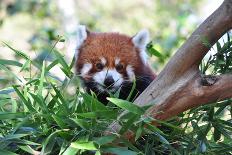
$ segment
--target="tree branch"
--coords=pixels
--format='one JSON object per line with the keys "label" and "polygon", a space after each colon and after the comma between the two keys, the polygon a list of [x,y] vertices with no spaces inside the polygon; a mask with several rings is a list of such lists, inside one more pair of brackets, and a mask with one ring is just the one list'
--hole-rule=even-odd
{"label": "tree branch", "polygon": [[[157,119],[164,120],[172,117],[177,115],[182,112],[194,107],[195,107],[212,102],[223,100],[232,97],[232,75],[230,74],[225,74],[227,75],[214,76],[204,77],[206,76],[197,75],[192,79],[187,82],[185,86],[177,91],[174,91],[179,95],[173,94],[167,98],[166,97],[166,101],[162,102],[159,104],[154,105],[153,107],[148,110],[147,115],[152,116],[152,117]],[[214,83],[212,83],[205,85],[205,80],[207,80]]]}
{"label": "tree branch", "polygon": [[[232,0],[225,0],[219,8],[199,26],[193,33],[190,37],[182,46],[170,60],[165,67],[157,77],[143,93],[136,99],[135,104],[142,104],[147,103],[153,100],[156,96],[160,94],[157,90],[161,87],[165,87],[173,84],[173,82],[183,76],[184,72],[188,72],[191,69],[193,73],[198,71],[198,67],[201,61],[205,55],[209,50],[209,46],[211,47],[216,41],[220,39],[220,37],[232,28]],[[152,96],[147,97],[143,96],[146,94],[152,94]],[[204,41],[207,41],[209,45],[205,45]]]}
{"label": "tree branch", "polygon": [[[165,120],[177,115],[182,112],[191,108],[211,102],[219,101],[228,98],[232,97],[232,75],[208,76],[201,75],[199,69],[199,65],[203,58],[207,53],[212,45],[224,35],[228,31],[232,28],[232,0],[224,0],[221,6],[196,29],[190,37],[175,54],[157,77],[140,96],[136,99],[134,103],[140,106],[148,104],[148,103],[154,105],[146,111],[146,115],[151,116],[156,119]],[[108,134],[112,132],[118,132],[121,126],[116,122],[111,124],[106,132]],[[126,133],[126,137],[130,139],[131,133]],[[121,117],[125,112],[118,116]]]}

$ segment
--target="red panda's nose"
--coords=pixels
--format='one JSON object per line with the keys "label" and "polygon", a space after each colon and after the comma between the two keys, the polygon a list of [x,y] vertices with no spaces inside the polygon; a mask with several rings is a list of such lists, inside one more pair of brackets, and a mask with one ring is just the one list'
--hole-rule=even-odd
{"label": "red panda's nose", "polygon": [[107,76],[104,81],[104,85],[107,87],[112,87],[113,86],[115,82],[112,76]]}

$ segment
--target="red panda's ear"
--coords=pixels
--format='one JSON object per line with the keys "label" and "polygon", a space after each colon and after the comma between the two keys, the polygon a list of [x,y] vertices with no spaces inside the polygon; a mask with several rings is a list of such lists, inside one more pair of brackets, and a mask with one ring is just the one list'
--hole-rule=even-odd
{"label": "red panda's ear", "polygon": [[132,41],[135,47],[139,48],[140,49],[145,49],[147,44],[148,44],[149,38],[149,34],[148,30],[144,29],[140,31],[139,31],[136,35],[132,37]]}
{"label": "red panda's ear", "polygon": [[76,47],[75,56],[77,60],[77,58],[79,53],[79,49],[84,42],[87,38],[87,37],[89,34],[90,33],[89,30],[88,31],[85,25],[80,25],[77,27],[76,34],[77,38],[76,38],[77,40],[76,45],[77,43]]}
{"label": "red panda's ear", "polygon": [[135,47],[138,48],[140,53],[139,54],[141,59],[144,64],[148,63],[147,62],[147,60],[148,56],[146,52],[146,45],[148,44],[149,40],[149,34],[148,30],[144,29],[140,31],[136,34],[136,35],[132,37],[132,41]]}

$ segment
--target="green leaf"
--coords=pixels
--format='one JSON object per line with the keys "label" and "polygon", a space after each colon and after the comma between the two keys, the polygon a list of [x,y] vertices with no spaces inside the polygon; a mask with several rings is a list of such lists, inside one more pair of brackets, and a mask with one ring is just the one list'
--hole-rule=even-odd
{"label": "green leaf", "polygon": [[222,48],[220,42],[218,42],[216,43],[217,49],[217,51],[220,52]]}
{"label": "green leaf", "polygon": [[165,144],[166,147],[171,150],[172,153],[177,155],[181,155],[179,151],[178,151],[173,147],[172,146],[167,139],[158,133],[153,134],[156,135],[159,139],[161,143]]}
{"label": "green leaf", "polygon": [[6,106],[4,105],[8,103],[12,100],[9,99],[1,99],[0,102],[0,107]]}
{"label": "green leaf", "polygon": [[77,115],[87,118],[104,118],[113,119],[117,118],[117,112],[116,112],[112,110],[103,110],[105,111],[101,110],[103,111],[88,112],[84,113],[77,113]]}
{"label": "green leaf", "polygon": [[128,100],[128,102],[131,98],[133,93],[136,88],[136,80],[133,80],[133,84],[129,94],[126,100]]}
{"label": "green leaf", "polygon": [[210,122],[211,121],[212,121],[214,117],[214,112],[215,114],[214,109],[214,107],[212,106],[209,111],[208,114]]}
{"label": "green leaf", "polygon": [[90,128],[90,124],[86,121],[83,119],[75,119],[71,118],[72,121],[74,121],[74,123],[84,129],[89,129]]}
{"label": "green leaf", "polygon": [[20,112],[16,113],[6,112],[0,112],[0,120],[15,119],[22,118],[26,117],[26,113]]}
{"label": "green leaf", "polygon": [[143,115],[145,111],[140,107],[128,101],[120,99],[112,98],[107,98],[107,99],[119,107],[125,110],[127,110],[132,113],[140,115]]}
{"label": "green leaf", "polygon": [[69,67],[67,63],[66,62],[63,57],[65,56],[63,56],[56,50],[54,50],[54,53],[57,59],[63,68],[61,68],[64,73],[69,77],[71,76],[71,72]]}
{"label": "green leaf", "polygon": [[41,108],[44,113],[50,113],[44,101],[40,95],[36,95],[32,93],[29,93],[32,97],[34,100],[35,102],[36,100],[36,104],[37,102],[40,108]]}
{"label": "green leaf", "polygon": [[69,67],[69,68],[73,68],[74,65],[76,60],[76,59],[75,55],[72,59],[71,63]]}
{"label": "green leaf", "polygon": [[13,135],[8,135],[4,137],[4,140],[10,140],[15,139],[19,139],[23,137],[30,135],[28,134],[11,134]]}
{"label": "green leaf", "polygon": [[[60,155],[72,155],[76,155],[79,150],[79,149],[74,148],[70,146],[63,152],[64,153],[60,152]],[[61,154],[61,153],[62,153],[62,154]]]}
{"label": "green leaf", "polygon": [[43,86],[45,75],[45,66],[46,68],[45,64],[45,60],[43,63],[41,75],[39,81],[40,81],[38,89],[38,95],[42,96]]}
{"label": "green leaf", "polygon": [[139,127],[136,132],[135,137],[135,141],[137,141],[142,134],[144,126],[143,128],[143,126],[141,122],[139,126]]}
{"label": "green leaf", "polygon": [[155,56],[159,58],[163,58],[163,55],[153,47],[152,47],[148,49],[148,51],[150,54]]}
{"label": "green leaf", "polygon": [[1,90],[0,89],[0,94],[9,94],[15,91],[12,87],[7,87],[9,88],[5,88]]}
{"label": "green leaf", "polygon": [[20,62],[12,60],[0,59],[0,64],[5,65],[9,65],[13,66],[22,67],[22,64]]}
{"label": "green leaf", "polygon": [[59,96],[55,95],[56,96],[52,95],[52,99],[47,105],[48,110],[49,109],[53,109],[55,105],[58,98],[58,97]]}
{"label": "green leaf", "polygon": [[224,53],[228,51],[226,50],[230,50],[230,42],[226,42],[223,46],[220,51],[218,49],[218,52]]}
{"label": "green leaf", "polygon": [[104,145],[112,142],[118,137],[115,135],[108,135],[110,136],[105,136],[94,139],[94,140],[97,144],[101,146],[102,145]]}
{"label": "green leaf", "polygon": [[13,85],[12,87],[13,87],[17,94],[26,106],[31,112],[35,112],[36,110],[32,107],[31,102],[26,99],[23,94],[19,91],[17,87]]}
{"label": "green leaf", "polygon": [[156,132],[160,134],[165,135],[165,133],[162,133],[164,132],[160,130],[160,129],[153,125],[149,123],[145,123],[147,128],[153,132]]}
{"label": "green leaf", "polygon": [[4,42],[2,43],[5,45],[13,51],[19,56],[27,60],[31,59],[24,53],[20,51],[15,49],[6,43]]}
{"label": "green leaf", "polygon": [[0,154],[3,155],[18,155],[18,154],[11,152],[7,150],[1,150],[0,148]]}
{"label": "green leaf", "polygon": [[58,125],[61,129],[65,129],[67,127],[66,124],[65,124],[63,119],[55,115],[52,115],[53,118]]}
{"label": "green leaf", "polygon": [[176,126],[172,124],[165,121],[155,119],[154,121],[162,125],[164,125],[168,127],[170,127],[177,130],[182,131],[183,129],[178,126]]}
{"label": "green leaf", "polygon": [[170,145],[170,144],[167,139],[158,133],[155,133],[155,135],[159,138],[160,142],[164,143],[162,144],[166,144]]}
{"label": "green leaf", "polygon": [[222,103],[220,103],[220,106],[216,111],[214,115],[216,116],[221,114],[226,108],[227,106],[231,104],[232,103],[228,100]]}
{"label": "green leaf", "polygon": [[221,138],[221,134],[219,130],[216,128],[214,128],[214,130],[213,137],[215,142],[216,142]]}
{"label": "green leaf", "polygon": [[65,39],[60,39],[59,42],[65,42]]}
{"label": "green leaf", "polygon": [[[60,109],[62,109],[63,114],[64,114],[68,115],[69,113],[68,102],[67,101],[62,94],[62,92],[56,88],[56,86],[52,84],[52,86],[54,90],[56,93],[56,95],[60,100],[62,104],[59,105]],[[55,101],[58,103],[59,103],[57,100]]]}
{"label": "green leaf", "polygon": [[48,71],[59,63],[59,60],[57,59],[55,60],[51,63],[51,64],[46,67],[46,72],[50,72]]}
{"label": "green leaf", "polygon": [[140,152],[140,150],[132,144],[129,140],[122,137],[121,139],[120,137],[120,140],[123,144],[129,148],[131,148],[129,149],[136,152]]}
{"label": "green leaf", "polygon": [[33,145],[40,146],[41,144],[30,141],[22,139],[18,139],[14,140],[15,142],[16,143],[27,145]]}
{"label": "green leaf", "polygon": [[39,154],[40,152],[33,149],[28,145],[19,146],[18,144],[18,147],[28,153],[33,154]]}
{"label": "green leaf", "polygon": [[119,132],[121,135],[127,131],[139,117],[140,116],[132,114],[126,122],[126,123],[123,124]]}
{"label": "green leaf", "polygon": [[52,152],[54,145],[56,141],[57,135],[59,133],[64,131],[62,130],[58,130],[54,132],[48,136],[42,146],[42,149],[41,154],[48,154]]}
{"label": "green leaf", "polygon": [[217,119],[216,121],[218,124],[222,124],[227,126],[232,127],[232,123],[231,120],[227,120],[227,121],[221,119]]}
{"label": "green leaf", "polygon": [[32,60],[27,59],[29,60],[26,60],[26,61],[21,68],[20,71],[21,72],[28,69],[30,65],[31,61]]}
{"label": "green leaf", "polygon": [[227,132],[223,127],[222,125],[222,127],[215,123],[213,123],[213,127],[217,129],[220,133],[229,139],[231,139],[231,137],[230,133]]}
{"label": "green leaf", "polygon": [[87,93],[81,93],[82,98],[83,96],[84,102],[88,107],[90,110],[95,111],[99,110],[104,111],[108,111],[107,107],[95,98]]}
{"label": "green leaf", "polygon": [[103,152],[108,153],[119,155],[136,155],[139,153],[126,149],[128,148],[122,147],[110,147],[102,149]]}
{"label": "green leaf", "polygon": [[96,151],[95,155],[101,155],[100,151]]}
{"label": "green leaf", "polygon": [[12,113],[16,113],[18,108],[17,102],[13,99],[11,99],[12,109],[11,107]]}
{"label": "green leaf", "polygon": [[98,150],[99,149],[99,145],[96,143],[92,141],[87,142],[77,141],[76,142],[72,142],[71,145],[71,147],[84,150]]}
{"label": "green leaf", "polygon": [[31,80],[26,83],[26,85],[31,85],[33,84],[38,85],[36,83],[40,80],[37,78],[35,78]]}

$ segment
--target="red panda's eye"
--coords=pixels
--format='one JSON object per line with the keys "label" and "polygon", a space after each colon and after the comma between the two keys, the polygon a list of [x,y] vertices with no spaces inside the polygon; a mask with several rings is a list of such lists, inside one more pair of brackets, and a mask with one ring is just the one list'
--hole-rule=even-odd
{"label": "red panda's eye", "polygon": [[121,64],[117,64],[116,66],[116,70],[119,72],[121,72],[123,70],[124,66]]}
{"label": "red panda's eye", "polygon": [[102,70],[104,67],[102,63],[96,63],[96,67],[98,70]]}

